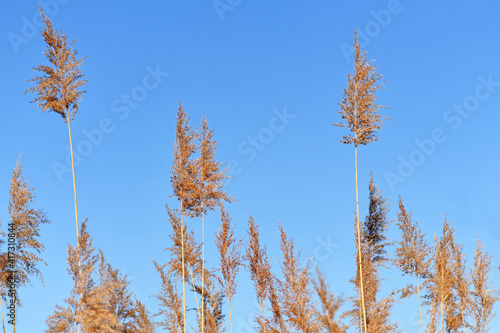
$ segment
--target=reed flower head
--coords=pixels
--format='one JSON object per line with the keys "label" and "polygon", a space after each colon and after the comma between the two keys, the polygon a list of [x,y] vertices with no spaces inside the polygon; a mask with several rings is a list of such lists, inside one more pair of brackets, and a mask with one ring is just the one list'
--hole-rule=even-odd
{"label": "reed flower head", "polygon": [[355,69],[354,74],[348,74],[348,85],[344,92],[342,102],[338,104],[342,110],[338,111],[345,123],[336,123],[335,126],[346,127],[351,130],[351,134],[344,136],[341,142],[347,144],[352,144],[356,147],[359,145],[365,145],[373,141],[378,141],[376,131],[380,129],[384,120],[390,120],[390,118],[382,116],[378,111],[382,108],[388,108],[376,103],[376,91],[383,89],[382,84],[377,82],[384,77],[378,71],[377,67],[372,62],[366,60],[366,51],[362,52],[358,41],[356,32],[354,36],[354,43]]}
{"label": "reed flower head", "polygon": [[53,29],[51,22],[40,7],[43,22],[45,26],[42,35],[46,43],[46,48],[44,54],[49,61],[51,65],[41,65],[37,66],[32,69],[42,73],[29,80],[37,84],[24,92],[34,92],[37,94],[32,102],[36,102],[38,108],[42,107],[42,113],[47,110],[55,112],[61,115],[65,121],[72,121],[79,108],[79,103],[85,91],[79,89],[87,82],[80,68],[84,58],[77,58],[77,51],[73,49],[74,40],[68,45],[67,36],[64,32]]}

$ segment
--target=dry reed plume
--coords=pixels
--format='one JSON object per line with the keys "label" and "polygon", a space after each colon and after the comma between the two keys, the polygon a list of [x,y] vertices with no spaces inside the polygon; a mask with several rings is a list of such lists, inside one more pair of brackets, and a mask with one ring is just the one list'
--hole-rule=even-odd
{"label": "dry reed plume", "polygon": [[300,260],[300,251],[296,254],[294,248],[294,241],[288,238],[283,227],[279,226],[281,238],[280,246],[282,254],[281,267],[283,278],[278,284],[279,298],[281,305],[283,315],[286,321],[296,332],[309,333],[319,332],[321,325],[315,308],[316,304],[312,299],[311,282],[311,278],[309,270],[309,260],[304,267],[301,267]]}
{"label": "dry reed plume", "polygon": [[[202,220],[202,283],[201,287],[202,293],[201,309],[203,318],[204,312],[204,293],[205,249],[205,222],[204,218],[207,211],[214,210],[217,206],[222,207],[223,202],[231,202],[235,200],[232,197],[228,196],[226,192],[222,190],[224,180],[230,178],[227,174],[227,170],[224,164],[215,160],[215,156],[217,149],[217,142],[213,138],[213,130],[208,129],[208,122],[204,116],[202,120],[201,132],[198,137],[200,141],[199,144],[199,156],[195,163],[196,176],[194,197],[196,204],[194,208],[196,215],[201,214]],[[204,333],[204,320],[202,319],[202,325],[201,332]]]}
{"label": "dry reed plume", "polygon": [[[355,276],[350,280],[354,285],[357,292],[358,298],[352,297],[353,308],[345,313],[347,316],[351,317],[353,325],[358,324],[361,332],[363,331],[365,323],[360,316],[363,304],[360,291],[362,282],[364,287],[364,298],[366,310],[366,325],[365,332],[378,332],[382,333],[397,332],[397,324],[390,321],[391,310],[394,302],[393,292],[384,298],[378,298],[377,296],[380,290],[381,283],[380,268],[383,264],[383,260],[371,260],[376,257],[376,251],[377,247],[371,245],[363,232],[361,235],[361,252],[356,252],[356,258],[357,262],[361,262],[361,270],[357,267]],[[356,218],[354,218],[355,222],[355,244],[357,241]],[[362,270],[364,273],[362,279],[360,273]]]}
{"label": "dry reed plume", "polygon": [[[347,144],[353,144],[355,149],[355,168],[356,192],[357,234],[358,253],[361,253],[361,234],[359,216],[358,184],[357,169],[357,149],[358,145],[365,145],[373,141],[379,140],[376,133],[381,127],[383,120],[391,119],[380,115],[379,110],[384,107],[376,103],[376,97],[375,93],[382,88],[382,84],[377,83],[383,77],[378,71],[376,66],[366,60],[366,51],[361,52],[356,32],[354,36],[354,49],[355,65],[354,74],[348,74],[348,80],[347,87],[344,91],[342,102],[339,103],[341,110],[338,112],[346,123],[336,123],[335,126],[346,127],[351,131],[351,134],[344,136],[341,142]],[[364,328],[367,333],[366,311],[364,301],[363,273],[362,269],[361,256],[358,256],[358,265],[360,284],[360,294]]]}
{"label": "dry reed plume", "polygon": [[194,291],[204,298],[204,302],[207,306],[203,308],[203,315],[198,315],[197,318],[199,332],[202,328],[208,333],[220,333],[225,332],[225,328],[223,327],[223,323],[225,316],[222,312],[224,293],[217,289],[215,283],[215,277],[214,272],[209,271],[205,272],[206,279],[204,287],[195,285]]}
{"label": "dry reed plume", "polygon": [[266,327],[264,311],[265,305],[265,301],[270,292],[270,287],[272,284],[272,276],[270,271],[271,267],[267,255],[267,251],[265,247],[261,246],[259,236],[259,231],[258,226],[252,216],[249,216],[248,223],[248,241],[244,258],[247,262],[247,266],[250,273],[251,278],[254,283],[257,298],[261,307],[261,318],[258,322],[262,328],[262,332],[266,332]]}
{"label": "dry reed plume", "polygon": [[[445,219],[441,238],[435,237],[435,244],[432,276],[427,281],[427,295],[425,295],[428,304],[430,303],[431,307],[429,310],[431,317],[435,319],[435,324],[431,319],[428,323],[429,330],[433,327],[440,327],[440,331],[458,329],[462,322],[456,302],[456,296],[454,287],[453,256],[452,250],[454,241],[453,231],[447,219]],[[435,315],[439,312],[439,316]]]}
{"label": "dry reed plume", "polygon": [[[26,179],[22,174],[22,167],[20,157],[13,171],[10,184],[8,213],[10,218],[9,229],[9,252],[0,254],[0,266],[1,270],[0,281],[0,297],[5,300],[7,296],[12,297],[14,308],[22,305],[18,293],[18,289],[23,286],[31,285],[30,277],[34,276],[38,278],[43,282],[43,277],[38,264],[46,264],[39,255],[45,251],[45,247],[38,240],[41,224],[46,223],[50,223],[44,211],[31,208],[35,198],[34,188],[29,185]],[[11,282],[15,286],[15,290],[10,290]],[[13,322],[13,330],[15,333],[15,319]],[[3,309],[2,311],[2,322],[3,320]],[[3,307],[0,301],[0,307]]]}
{"label": "dry reed plume", "polygon": [[474,321],[474,325],[471,326],[472,331],[476,333],[483,332],[489,332],[489,323],[494,316],[493,309],[494,305],[499,299],[492,293],[495,291],[491,286],[490,276],[491,270],[491,259],[487,252],[485,252],[484,247],[477,237],[476,242],[476,248],[473,265],[470,271],[473,289],[471,292],[470,313]]}
{"label": "dry reed plume", "polygon": [[[128,280],[123,276],[108,263],[100,249],[97,254],[92,244],[93,240],[87,230],[87,219],[81,225],[79,244],[75,248],[68,244],[68,271],[74,284],[69,297],[64,300],[65,306],[56,305],[54,312],[46,321],[48,327],[45,332],[58,333],[81,332],[85,333],[148,332],[146,327],[152,325],[145,309],[138,308],[138,304],[132,300],[133,295],[128,289]],[[132,329],[138,326],[138,330]]]}
{"label": "dry reed plume", "polygon": [[387,216],[389,204],[386,199],[382,197],[381,192],[373,181],[373,174],[370,172],[369,193],[369,207],[368,214],[365,219],[363,231],[366,241],[372,249],[373,255],[370,259],[373,262],[377,262],[384,263],[388,261],[386,247],[392,245],[392,243],[388,242],[386,234],[388,229],[389,223]]}
{"label": "dry reed plume", "polygon": [[[174,145],[174,161],[171,170],[171,181],[174,193],[173,195],[177,197],[180,201],[181,229],[182,234],[184,230],[184,226],[183,218],[185,214],[192,214],[195,207],[194,193],[196,189],[196,166],[191,156],[197,151],[195,141],[197,138],[197,133],[188,126],[189,118],[184,111],[180,101],[179,103],[177,115],[176,133],[176,137]],[[183,297],[183,315],[184,323],[183,327],[185,333],[187,329],[186,308],[185,273],[184,248],[184,237],[181,233],[181,261]]]}
{"label": "dry reed plume", "polygon": [[322,324],[323,333],[345,333],[349,326],[343,324],[340,320],[335,319],[336,314],[345,302],[343,295],[337,296],[330,290],[329,284],[326,280],[325,273],[323,272],[316,266],[317,279],[313,280],[314,288],[319,299],[322,309],[319,314],[319,318]]}
{"label": "dry reed plume", "polygon": [[412,223],[412,216],[411,212],[406,211],[403,201],[399,196],[398,226],[401,232],[401,239],[396,250],[394,262],[404,275],[409,275],[416,278],[417,282],[416,291],[414,286],[410,284],[403,290],[402,297],[405,298],[411,296],[416,292],[418,297],[420,330],[423,333],[423,329],[421,303],[421,294],[420,296],[421,285],[420,280],[425,281],[430,275],[429,268],[431,263],[429,259],[433,251],[425,240],[425,233],[422,233],[417,222]]}
{"label": "dry reed plume", "polygon": [[178,293],[176,286],[177,280],[175,274],[165,272],[165,265],[161,266],[154,261],[153,262],[157,271],[160,275],[162,288],[160,292],[153,296],[159,301],[160,305],[159,312],[153,315],[155,316],[162,316],[163,320],[157,323],[158,326],[167,330],[171,333],[183,332],[184,328],[183,312],[182,310],[183,302]]}
{"label": "dry reed plume", "polygon": [[467,311],[469,304],[471,301],[469,291],[470,280],[468,275],[465,273],[466,267],[466,260],[463,254],[463,246],[457,243],[452,246],[453,262],[454,288],[456,291],[456,302],[459,313],[461,320],[462,331],[465,332],[465,328],[469,326],[467,318]]}
{"label": "dry reed plume", "polygon": [[119,321],[115,314],[111,312],[106,301],[110,294],[109,286],[106,285],[102,286],[98,284],[92,279],[99,258],[92,245],[92,239],[87,230],[87,221],[85,220],[81,226],[79,241],[76,249],[68,244],[68,261],[69,265],[68,272],[73,280],[74,284],[70,297],[64,300],[67,305],[63,306],[57,305],[53,314],[47,320],[48,329],[45,332],[114,332],[113,327],[120,325]]}
{"label": "dry reed plume", "polygon": [[67,124],[69,135],[73,180],[76,228],[77,239],[79,235],[78,211],[76,186],[71,129],[71,123],[79,109],[79,104],[85,92],[80,90],[87,81],[80,68],[84,58],[77,58],[77,51],[73,49],[74,40],[68,46],[67,35],[61,31],[53,30],[52,24],[40,7],[42,18],[44,25],[44,29],[41,33],[46,43],[46,48],[44,54],[52,66],[48,65],[40,65],[32,68],[42,74],[30,80],[36,84],[24,92],[35,92],[36,96],[32,102],[36,102],[38,108],[42,108],[42,112],[51,111],[58,113]]}
{"label": "dry reed plume", "polygon": [[242,245],[242,240],[236,240],[234,236],[234,229],[231,228],[231,219],[228,213],[227,214],[222,206],[221,208],[221,223],[219,231],[216,235],[216,243],[219,253],[219,262],[222,278],[217,278],[227,298],[229,309],[230,332],[233,333],[232,324],[231,302],[236,292],[236,288],[238,283],[236,279],[237,274],[242,264],[240,249]]}

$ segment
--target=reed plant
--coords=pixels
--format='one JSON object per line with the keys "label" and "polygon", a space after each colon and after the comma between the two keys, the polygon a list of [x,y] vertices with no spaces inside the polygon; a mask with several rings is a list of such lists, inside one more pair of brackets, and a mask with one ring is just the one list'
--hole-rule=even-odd
{"label": "reed plant", "polygon": [[266,247],[261,245],[260,240],[260,234],[258,226],[252,216],[249,216],[248,221],[248,240],[246,246],[246,251],[244,257],[248,269],[250,273],[250,277],[253,282],[258,302],[261,308],[261,316],[258,322],[262,329],[262,332],[266,332],[265,302],[271,291],[271,287],[273,286],[273,277],[271,273],[271,265],[267,253]]}
{"label": "reed plant", "polygon": [[[32,186],[28,184],[27,180],[22,173],[23,168],[20,157],[13,171],[10,184],[8,212],[10,219],[8,226],[9,251],[0,255],[0,297],[6,301],[7,294],[11,299],[11,303],[14,307],[14,314],[16,306],[21,306],[22,304],[19,296],[18,289],[31,284],[31,276],[39,278],[43,284],[44,280],[39,267],[40,264],[47,264],[39,255],[45,251],[44,245],[39,241],[40,233],[40,228],[42,224],[50,223],[44,211],[40,209],[36,209],[32,208],[36,195]],[[16,327],[16,321],[14,317],[13,322],[13,332],[15,333]],[[2,323],[3,321],[3,309],[2,311]],[[0,301],[0,307],[3,307]]]}
{"label": "reed plant", "polygon": [[[361,254],[361,236],[359,212],[358,187],[357,150],[359,145],[365,145],[373,141],[378,141],[377,132],[381,127],[384,120],[391,119],[380,114],[380,109],[387,108],[376,103],[376,92],[382,88],[382,83],[378,83],[383,77],[379,72],[376,66],[366,59],[366,51],[361,52],[361,48],[358,40],[356,31],[354,37],[354,74],[348,74],[348,79],[347,86],[344,90],[342,100],[339,104],[340,108],[339,113],[344,122],[333,124],[336,126],[349,128],[351,134],[344,136],[341,142],[345,144],[353,144],[355,152],[356,207],[357,227],[357,251]],[[364,298],[363,276],[361,256],[358,256],[358,264],[360,287],[361,306],[363,319],[364,329],[367,333],[366,312]]]}
{"label": "reed plant", "polygon": [[491,267],[491,258],[487,251],[484,248],[478,237],[476,237],[476,248],[474,256],[474,261],[470,271],[473,289],[471,292],[470,313],[474,322],[470,329],[475,333],[484,332],[489,332],[489,323],[494,316],[493,308],[499,298],[495,295],[495,291],[492,286],[492,281],[490,281]]}
{"label": "reed plant", "polygon": [[424,281],[430,276],[430,258],[432,250],[425,239],[426,234],[421,231],[417,221],[413,222],[411,212],[407,211],[401,197],[399,197],[398,227],[401,233],[401,237],[397,244],[394,262],[404,275],[409,275],[416,278],[417,285],[416,290],[412,284],[403,290],[402,297],[405,298],[417,293],[419,309],[419,321],[421,333],[423,333],[421,290],[421,280]]}
{"label": "reed plant", "polygon": [[40,11],[44,25],[44,29],[41,33],[46,44],[46,48],[44,54],[50,64],[48,65],[38,65],[32,69],[41,73],[28,81],[36,83],[25,92],[36,92],[36,96],[31,103],[37,103],[37,108],[41,108],[42,112],[51,111],[59,114],[67,125],[69,136],[73,181],[75,214],[77,240],[79,236],[79,228],[77,195],[71,129],[71,123],[79,109],[80,102],[86,91],[80,89],[87,83],[85,76],[80,68],[84,58],[78,58],[78,52],[74,48],[75,41],[68,43],[67,36],[64,32],[53,29],[52,23],[40,6]]}
{"label": "reed plant", "polygon": [[193,159],[193,155],[196,151],[196,145],[195,141],[199,135],[188,125],[189,118],[183,109],[181,102],[179,102],[177,114],[176,135],[174,146],[174,160],[171,169],[171,181],[174,193],[173,195],[177,197],[180,202],[181,240],[181,272],[183,296],[183,332],[187,333],[186,302],[186,290],[185,286],[186,280],[186,274],[184,252],[184,214],[192,215],[195,207],[194,195],[196,188],[196,165]]}
{"label": "reed plant", "polygon": [[238,282],[236,278],[239,270],[242,265],[242,257],[240,251],[242,244],[242,240],[236,240],[234,233],[234,228],[231,227],[231,219],[229,215],[222,206],[221,208],[221,224],[218,232],[216,235],[216,243],[219,253],[219,270],[222,277],[218,277],[218,280],[228,301],[229,312],[230,332],[233,333],[232,322],[231,302],[236,292]]}
{"label": "reed plant", "polygon": [[[195,162],[196,177],[195,186],[194,199],[196,203],[194,210],[197,215],[201,215],[202,219],[202,280],[201,289],[202,293],[201,298],[201,312],[203,317],[205,312],[204,310],[205,298],[203,294],[204,290],[205,254],[205,215],[208,211],[213,210],[218,206],[222,209],[223,202],[231,202],[235,199],[231,197],[223,190],[223,184],[226,179],[231,178],[227,173],[228,170],[223,163],[215,160],[215,156],[218,144],[213,137],[214,131],[209,129],[207,120],[203,116],[200,132],[198,136],[199,140],[199,156]],[[202,318],[202,322],[201,332],[204,333],[204,321]]]}

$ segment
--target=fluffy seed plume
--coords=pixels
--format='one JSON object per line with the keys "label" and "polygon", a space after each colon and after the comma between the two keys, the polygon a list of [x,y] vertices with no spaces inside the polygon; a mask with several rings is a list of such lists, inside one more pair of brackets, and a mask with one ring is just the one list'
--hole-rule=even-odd
{"label": "fluffy seed plume", "polygon": [[271,267],[267,254],[266,248],[261,246],[259,238],[259,231],[258,226],[252,216],[249,216],[248,223],[248,235],[249,237],[247,245],[246,252],[244,257],[247,263],[247,266],[250,272],[250,276],[254,284],[258,301],[262,312],[260,322],[265,332],[265,317],[264,315],[265,301],[269,293],[272,282],[272,276],[270,271]]}
{"label": "fluffy seed plume", "polygon": [[11,281],[15,285],[14,294],[15,305],[22,305],[18,293],[18,287],[31,285],[30,277],[34,276],[38,278],[43,282],[43,277],[38,264],[46,264],[39,255],[45,251],[45,247],[38,240],[41,224],[50,223],[44,211],[35,209],[31,207],[34,202],[35,197],[34,188],[29,185],[26,179],[22,174],[22,168],[21,161],[19,158],[13,171],[10,186],[10,197],[8,209],[8,213],[10,218],[9,229],[9,238],[14,244],[13,249],[8,252],[1,255],[0,262],[1,269],[0,280],[0,295],[6,296]]}
{"label": "fluffy seed plume", "polygon": [[384,120],[389,120],[391,119],[380,114],[379,109],[388,107],[376,104],[376,96],[375,94],[378,90],[383,89],[383,83],[378,83],[383,77],[378,71],[377,67],[371,63],[374,61],[367,61],[366,56],[366,51],[361,52],[361,48],[357,36],[357,31],[354,36],[354,53],[355,65],[354,74],[348,74],[348,82],[347,87],[344,91],[342,102],[338,104],[342,110],[338,111],[345,123],[340,122],[333,125],[347,128],[352,132],[348,135],[344,136],[341,142],[347,144],[352,144],[356,147],[359,145],[365,145],[378,139],[376,131],[381,128]]}
{"label": "fluffy seed plume", "polygon": [[37,103],[37,107],[42,109],[43,113],[48,110],[60,114],[66,122],[72,121],[79,108],[79,104],[83,95],[87,92],[79,90],[87,83],[80,68],[84,58],[77,58],[78,53],[73,48],[74,40],[68,46],[67,35],[61,31],[54,30],[51,22],[40,7],[44,29],[41,33],[46,43],[46,48],[44,54],[52,66],[48,65],[40,65],[33,68],[41,74],[28,81],[37,83],[25,92],[34,92],[37,94],[32,102]]}
{"label": "fluffy seed plume", "polygon": [[309,261],[304,268],[300,264],[300,253],[295,253],[293,240],[288,238],[283,227],[279,226],[281,237],[281,241],[280,246],[283,257],[281,263],[283,279],[279,285],[279,297],[281,304],[283,313],[287,321],[297,332],[308,333],[314,333],[320,331],[321,324],[315,309],[315,304],[312,299],[312,293],[310,288],[311,280],[309,269]]}
{"label": "fluffy seed plume", "polygon": [[242,264],[240,249],[242,245],[241,240],[237,241],[234,236],[234,229],[231,229],[231,219],[228,213],[225,210],[222,206],[221,211],[221,220],[222,222],[219,231],[216,235],[216,245],[219,251],[220,269],[222,278],[217,278],[228,300],[230,324],[230,330],[232,333],[232,325],[231,302],[236,292],[237,283],[236,276]]}

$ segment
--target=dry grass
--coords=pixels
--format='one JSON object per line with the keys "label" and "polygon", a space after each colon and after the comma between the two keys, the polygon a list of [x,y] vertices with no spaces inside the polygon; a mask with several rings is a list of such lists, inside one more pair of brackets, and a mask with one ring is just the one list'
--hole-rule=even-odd
{"label": "dry grass", "polygon": [[[51,22],[40,8],[44,28],[42,33],[46,46],[44,55],[50,64],[33,67],[39,73],[30,81],[35,84],[26,91],[36,94],[32,102],[39,108],[59,114],[67,124],[71,151],[77,239],[77,247],[68,246],[68,271],[74,283],[70,295],[47,320],[48,332],[127,332],[152,333],[156,326],[178,333],[189,330],[206,333],[221,333],[227,330],[223,308],[224,298],[228,301],[229,329],[232,333],[232,307],[238,284],[237,275],[244,264],[248,269],[261,310],[256,319],[256,331],[267,333],[321,332],[344,333],[350,328],[340,320],[348,315],[352,321],[352,328],[363,333],[386,333],[398,331],[397,323],[390,321],[395,292],[381,297],[382,267],[390,269],[393,262],[404,274],[416,278],[416,287],[411,284],[399,290],[403,299],[417,293],[419,302],[420,329],[423,333],[422,305],[427,306],[429,317],[427,332],[456,332],[467,328],[475,332],[488,332],[494,305],[498,298],[490,280],[491,258],[478,239],[472,266],[468,275],[464,248],[454,239],[454,232],[446,218],[441,237],[435,237],[434,249],[430,248],[423,233],[399,197],[398,225],[402,234],[393,256],[387,251],[393,243],[388,242],[386,235],[390,222],[387,217],[389,204],[370,176],[368,214],[362,227],[360,221],[358,178],[358,147],[378,140],[378,132],[387,118],[379,112],[386,106],[377,104],[377,92],[383,88],[383,77],[361,49],[356,32],[354,36],[354,73],[349,74],[339,111],[342,121],[333,125],[347,128],[350,132],[341,139],[341,143],[354,145],[355,155],[356,209],[355,223],[356,271],[352,280],[356,295],[351,298],[351,307],[338,317],[345,300],[331,291],[324,275],[316,266],[317,280],[311,278],[309,261],[301,262],[300,250],[296,252],[294,242],[280,225],[281,275],[274,274],[264,245],[260,243],[259,227],[250,215],[248,221],[248,238],[244,254],[240,253],[242,242],[235,235],[235,228],[223,204],[236,201],[223,190],[224,181],[230,178],[225,164],[215,159],[218,144],[204,116],[200,128],[192,129],[189,125],[190,119],[179,102],[176,121],[173,163],[170,169],[173,194],[179,200],[180,208],[172,210],[167,206],[171,245],[166,248],[170,258],[164,266],[152,261],[161,281],[161,289],[154,297],[159,301],[158,322],[151,321],[148,311],[129,289],[127,278],[109,264],[101,251],[97,254],[87,229],[87,221],[79,225],[71,130],[71,126],[84,93],[83,87],[87,82],[80,68],[83,61],[64,33],[53,29]],[[19,160],[11,181],[9,212],[16,236],[15,272],[17,287],[29,285],[32,275],[44,280],[38,266],[44,262],[40,256],[45,247],[37,241],[40,225],[48,222],[44,212],[30,208],[35,195],[22,176],[22,168]],[[221,209],[221,223],[215,238],[219,256],[218,266],[210,271],[205,265],[205,213]],[[7,253],[0,253],[0,295],[5,299],[9,277]],[[183,217],[196,218],[200,216],[202,221],[201,245]],[[197,309],[187,307],[186,282],[190,282]],[[196,310],[193,320],[188,321],[187,310]],[[425,302],[421,303],[421,289],[425,291]],[[22,304],[15,290],[16,304]],[[182,297],[178,288],[182,283]]]}
{"label": "dry grass", "polygon": [[416,278],[417,282],[416,290],[410,283],[403,291],[402,297],[405,298],[410,296],[416,292],[418,297],[419,311],[419,320],[421,333],[423,333],[423,329],[421,303],[421,297],[420,293],[421,289],[420,279],[426,280],[430,275],[429,268],[431,262],[429,259],[432,251],[425,239],[425,233],[422,233],[417,222],[412,223],[412,214],[406,210],[402,199],[399,197],[398,225],[401,232],[401,238],[396,249],[394,263],[400,269],[404,275],[409,275]]}
{"label": "dry grass", "polygon": [[[197,158],[195,163],[196,171],[195,182],[196,186],[194,196],[196,204],[194,210],[198,215],[201,214],[202,220],[202,283],[201,287],[202,293],[201,297],[202,301],[202,318],[205,312],[204,310],[205,298],[203,294],[204,290],[205,252],[205,215],[207,211],[213,210],[218,206],[222,208],[223,202],[231,202],[235,200],[222,190],[224,180],[230,178],[227,174],[227,170],[224,163],[219,162],[215,160],[215,156],[217,149],[217,142],[213,138],[213,130],[208,129],[208,122],[204,116],[202,122],[201,132],[198,137],[200,141],[199,146],[199,158]],[[204,320],[202,319],[202,325],[201,332],[204,332]]]}
{"label": "dry grass", "polygon": [[317,279],[313,280],[314,288],[319,299],[322,309],[318,317],[322,324],[324,333],[345,333],[349,326],[343,324],[340,320],[335,319],[337,313],[345,302],[343,295],[337,296],[330,290],[330,286],[326,280],[325,273],[323,272],[316,266]]}
{"label": "dry grass", "polygon": [[476,333],[483,332],[489,332],[489,323],[494,315],[493,310],[494,305],[498,300],[492,289],[490,280],[491,266],[491,259],[478,238],[476,240],[476,248],[473,265],[470,271],[471,280],[474,288],[471,292],[470,313],[473,319],[474,323],[471,327],[472,331]]}
{"label": "dry grass", "polygon": [[72,167],[74,195],[77,240],[79,237],[79,227],[77,197],[71,129],[70,125],[79,109],[79,104],[86,91],[80,90],[87,82],[80,68],[84,58],[77,58],[78,52],[73,49],[74,40],[68,46],[67,35],[60,31],[53,29],[51,22],[40,7],[41,14],[44,25],[44,29],[41,33],[46,43],[46,48],[44,54],[51,65],[39,65],[32,69],[41,73],[28,81],[35,82],[35,85],[24,92],[34,92],[36,95],[32,102],[37,104],[37,108],[42,108],[42,112],[49,111],[55,112],[62,116],[68,127]]}
{"label": "dry grass", "polygon": [[320,332],[321,324],[316,311],[316,305],[312,298],[311,283],[311,278],[309,270],[309,262],[306,263],[305,267],[301,267],[300,252],[295,254],[294,241],[288,238],[283,227],[279,226],[281,238],[280,246],[282,254],[281,267],[283,278],[278,285],[279,289],[279,300],[281,304],[282,314],[289,326],[293,328],[296,332],[309,333]]}
{"label": "dry grass", "polygon": [[265,305],[265,301],[270,292],[271,285],[273,286],[272,281],[271,268],[265,247],[261,246],[259,236],[259,231],[258,226],[252,216],[249,216],[248,223],[248,239],[246,251],[244,258],[247,262],[247,266],[249,270],[251,279],[254,283],[257,298],[261,307],[261,318],[259,321],[263,332],[266,332],[266,327],[264,311]]}
{"label": "dry grass", "polygon": [[222,222],[219,231],[216,235],[216,243],[219,253],[219,269],[223,278],[217,278],[227,298],[229,307],[230,331],[232,333],[232,323],[231,302],[236,292],[236,288],[238,283],[236,279],[239,270],[242,265],[242,259],[240,251],[242,244],[241,240],[236,240],[234,234],[234,229],[231,228],[231,219],[229,215],[222,206],[221,209],[221,220]]}
{"label": "dry grass", "polygon": [[[355,169],[356,191],[357,234],[358,253],[361,253],[361,232],[360,227],[358,191],[357,160],[357,149],[358,145],[365,145],[373,141],[378,141],[377,133],[384,121],[391,119],[381,115],[379,110],[386,107],[376,103],[376,92],[382,88],[382,84],[378,82],[382,79],[382,75],[378,72],[377,68],[372,62],[366,60],[366,51],[361,52],[361,48],[357,38],[357,31],[354,36],[354,53],[355,63],[354,74],[348,74],[348,79],[347,88],[345,88],[342,100],[339,104],[341,110],[337,112],[346,123],[340,122],[333,125],[347,128],[352,132],[342,138],[341,142],[345,144],[353,144],[355,149]],[[360,286],[359,291],[360,295],[364,329],[367,333],[367,322],[364,296],[363,273],[361,257],[358,257],[358,262],[359,280]]]}

